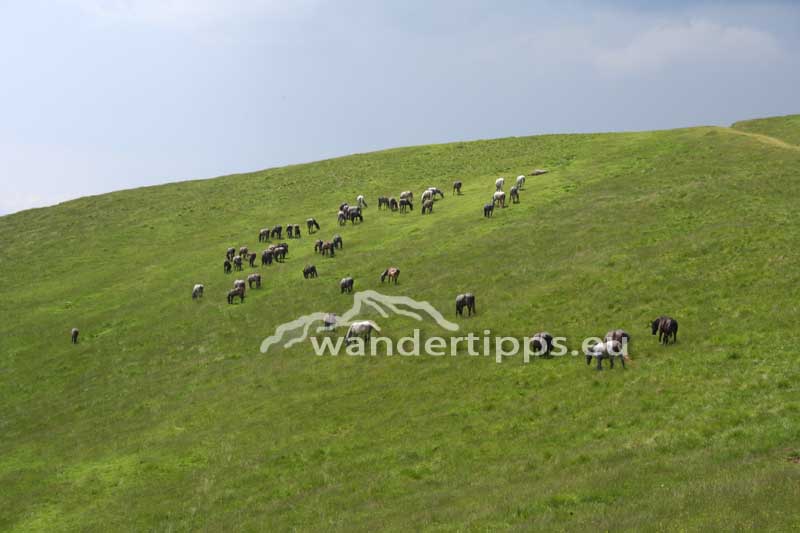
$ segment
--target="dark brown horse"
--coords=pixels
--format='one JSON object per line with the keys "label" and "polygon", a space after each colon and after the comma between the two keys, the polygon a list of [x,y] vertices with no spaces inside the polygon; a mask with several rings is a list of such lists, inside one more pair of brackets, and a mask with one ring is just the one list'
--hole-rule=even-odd
{"label": "dark brown horse", "polygon": [[317,270],[315,266],[316,265],[307,265],[303,270],[303,275],[305,279],[313,278],[317,278],[318,276]]}
{"label": "dark brown horse", "polygon": [[545,357],[549,356],[552,350],[553,344],[553,336],[547,332],[540,332],[533,335],[530,342],[531,347],[535,353],[535,355]]}
{"label": "dark brown horse", "polygon": [[335,255],[335,246],[331,241],[327,241],[323,243],[320,251],[323,256],[327,256],[334,257]]}
{"label": "dark brown horse", "polygon": [[461,195],[462,182],[460,181],[455,181],[453,184],[453,194],[456,194]]}
{"label": "dark brown horse", "polygon": [[488,218],[492,217],[494,208],[494,204],[485,204],[483,210],[484,217]]}
{"label": "dark brown horse", "polygon": [[378,208],[379,210],[383,208],[389,208],[389,198],[385,196],[379,196],[378,199]]}
{"label": "dark brown horse", "polygon": [[465,293],[457,296],[456,301],[456,312],[458,316],[463,316],[464,309],[467,309],[469,316],[476,312],[475,305],[475,296],[471,293]]}
{"label": "dark brown horse", "polygon": [[261,264],[262,266],[267,265],[271,265],[273,261],[273,251],[271,250],[264,250],[262,253],[261,260]]}
{"label": "dark brown horse", "polygon": [[343,246],[343,242],[342,238],[339,234],[335,234],[333,237],[332,242],[335,248],[337,248],[341,249]]}
{"label": "dark brown horse", "polygon": [[320,239],[319,239],[315,241],[314,250],[316,252],[317,252],[321,253],[324,242]]}
{"label": "dark brown horse", "polygon": [[354,283],[354,279],[351,277],[345,277],[340,282],[340,289],[342,294],[346,292],[351,293],[353,289]]}
{"label": "dark brown horse", "polygon": [[255,253],[251,253],[248,257],[249,261],[249,266],[252,267],[256,267],[256,266],[255,262],[258,257],[259,256]]}
{"label": "dark brown horse", "polygon": [[235,297],[240,296],[240,303],[244,302],[245,295],[244,290],[240,288],[236,288],[229,291],[227,297],[228,304],[233,304]]}
{"label": "dark brown horse", "polygon": [[231,272],[232,270],[232,265],[231,263],[227,258],[224,262],[223,266],[224,268],[224,273],[227,274]]}
{"label": "dark brown horse", "polygon": [[654,335],[658,334],[658,339],[661,344],[668,344],[671,336],[674,344],[677,340],[678,324],[677,320],[667,316],[660,316],[652,322],[651,327],[653,336]]}
{"label": "dark brown horse", "polygon": [[389,207],[391,211],[397,211],[399,208],[399,204],[396,198],[393,197],[389,199]]}
{"label": "dark brown horse", "polygon": [[252,290],[254,284],[257,288],[261,288],[261,274],[257,273],[253,273],[248,276],[247,281],[249,285],[249,286]]}

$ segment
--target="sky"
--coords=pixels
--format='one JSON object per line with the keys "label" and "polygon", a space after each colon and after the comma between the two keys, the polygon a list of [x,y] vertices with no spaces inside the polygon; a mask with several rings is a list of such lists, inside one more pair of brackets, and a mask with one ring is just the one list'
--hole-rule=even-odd
{"label": "sky", "polygon": [[698,125],[727,125],[746,118],[800,113],[800,2],[762,1],[674,1],[372,0],[0,0],[0,215],[118,189],[249,171],[398,146],[536,134],[660,129]]}

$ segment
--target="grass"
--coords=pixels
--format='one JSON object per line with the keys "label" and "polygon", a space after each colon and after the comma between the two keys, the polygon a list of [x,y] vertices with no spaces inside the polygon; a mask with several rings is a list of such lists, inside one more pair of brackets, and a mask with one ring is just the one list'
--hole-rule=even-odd
{"label": "grass", "polygon": [[733,126],[735,130],[772,137],[791,145],[800,146],[800,115],[789,115],[791,116],[775,117],[736,122]]}
{"label": "grass", "polygon": [[[0,391],[0,529],[9,531],[110,530],[447,530],[470,529],[624,530],[795,529],[799,526],[800,373],[796,352],[799,228],[796,215],[800,181],[800,152],[716,127],[639,133],[543,136],[404,148],[234,176],[112,193],[0,218]],[[353,274],[357,290],[371,288],[429,301],[452,320],[454,295],[469,289],[477,295],[479,315],[458,321],[465,330],[522,336],[544,329],[569,338],[573,348],[585,337],[621,327],[633,333],[630,369],[596,372],[574,357],[497,364],[492,357],[316,357],[307,344],[262,356],[257,348],[278,324],[316,310],[346,311],[353,298],[338,294],[338,278]],[[316,216],[325,239],[340,231],[345,249],[332,260],[314,256],[312,237],[291,242],[287,263],[263,268],[264,289],[250,292],[244,305],[227,305],[224,298],[233,278],[222,273],[222,257],[227,246],[257,246],[257,230],[268,225],[300,222]],[[378,212],[375,197],[436,184],[447,191],[454,178],[464,181],[464,195],[438,201],[433,216]],[[511,176],[546,167],[551,173],[528,180],[521,202],[484,220],[481,211],[498,175]],[[335,227],[336,206],[362,192],[372,201],[361,226]],[[661,313],[676,316],[681,325],[678,344],[662,348],[649,333],[648,321]],[[398,317],[383,329],[394,339],[406,335],[418,323]],[[390,264],[401,268],[400,285],[380,288],[378,274]],[[321,277],[304,281],[300,270],[308,262],[316,263]],[[188,297],[197,281],[207,286],[200,304]],[[792,117],[776,120],[775,130],[799,129]],[[81,328],[81,344],[69,345],[69,329]],[[423,335],[442,333],[433,325],[423,325]]]}

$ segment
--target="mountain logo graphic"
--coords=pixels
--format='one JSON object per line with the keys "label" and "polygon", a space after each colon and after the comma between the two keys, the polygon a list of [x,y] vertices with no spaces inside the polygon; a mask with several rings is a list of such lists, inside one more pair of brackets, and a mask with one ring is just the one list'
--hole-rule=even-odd
{"label": "mountain logo graphic", "polygon": [[[333,327],[349,327],[362,311],[365,306],[375,310],[384,318],[388,318],[390,312],[395,314],[409,317],[419,321],[423,321],[423,313],[427,314],[441,327],[449,331],[459,331],[459,325],[449,321],[435,308],[426,301],[418,301],[405,296],[385,295],[373,290],[367,290],[355,293],[353,306],[342,315],[334,317]],[[323,324],[316,327],[315,332],[322,332],[327,330],[326,319],[330,322],[332,315],[328,313],[318,312],[304,315],[292,321],[282,324],[276,328],[275,333],[262,341],[260,349],[261,353],[266,353],[273,346],[277,344],[285,348],[304,341],[308,338],[309,330],[316,324]],[[380,331],[378,324],[372,323],[375,330]]]}

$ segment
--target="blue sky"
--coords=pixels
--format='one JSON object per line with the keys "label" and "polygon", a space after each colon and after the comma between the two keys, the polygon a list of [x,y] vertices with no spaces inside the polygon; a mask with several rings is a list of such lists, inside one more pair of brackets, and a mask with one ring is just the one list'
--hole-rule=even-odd
{"label": "blue sky", "polygon": [[633,130],[730,123],[745,118],[800,112],[800,6],[790,2],[716,2],[415,0],[388,2],[344,0],[0,0],[0,214],[86,195],[151,184],[240,172],[395,146],[541,133]]}

